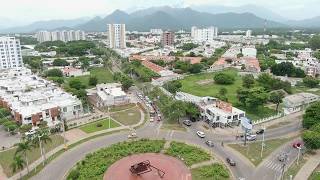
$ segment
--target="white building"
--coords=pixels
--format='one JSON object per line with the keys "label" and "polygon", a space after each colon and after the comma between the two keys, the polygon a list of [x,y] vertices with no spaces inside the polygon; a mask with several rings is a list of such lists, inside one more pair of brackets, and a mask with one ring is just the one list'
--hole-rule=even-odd
{"label": "white building", "polygon": [[23,65],[22,55],[21,52],[20,41],[14,37],[0,37],[0,70],[3,69],[15,68],[24,66]]}
{"label": "white building", "polygon": [[126,37],[125,24],[108,24],[107,27],[107,43],[110,48],[119,49],[127,48],[126,47]]}
{"label": "white building", "polygon": [[242,50],[243,57],[256,58],[257,54],[257,50],[254,46],[250,47],[249,46],[247,47],[243,47]]}
{"label": "white building", "polygon": [[83,117],[84,114],[81,101],[76,97],[64,91],[53,83],[42,78],[32,74],[30,69],[24,68],[5,70],[1,72],[0,87],[0,106],[11,111],[12,115],[16,121],[22,124],[31,124],[35,125],[40,123],[42,121],[46,121],[49,126],[54,125],[61,119],[65,119],[67,121],[78,118]]}
{"label": "white building", "polygon": [[71,41],[85,40],[86,39],[84,31],[76,30],[77,31],[71,30],[67,31],[63,30],[64,31],[55,31],[51,32],[45,31],[39,31],[36,35],[37,39],[40,43],[50,41],[62,41],[66,42]]}
{"label": "white building", "polygon": [[199,42],[209,42],[214,40],[214,38],[218,36],[218,29],[217,27],[213,27],[203,28],[201,29],[194,26],[191,29],[191,36],[194,41]]}
{"label": "white building", "polygon": [[90,102],[95,106],[99,108],[99,107],[114,106],[119,105],[126,104],[130,103],[130,99],[125,92],[121,89],[121,84],[117,83],[110,83],[108,84],[97,84],[95,88],[89,89],[87,90],[87,94]]}
{"label": "white building", "polygon": [[307,107],[309,104],[314,102],[319,101],[319,96],[311,93],[297,93],[299,94],[295,94],[288,96],[283,99],[284,105],[283,109],[285,114],[289,114],[300,111]]}
{"label": "white building", "polygon": [[247,30],[246,33],[246,37],[248,38],[252,37],[252,30]]}
{"label": "white building", "polygon": [[151,34],[160,35],[163,33],[162,29],[150,29],[150,32]]}
{"label": "white building", "polygon": [[186,93],[182,92],[177,92],[175,98],[175,99],[187,102],[190,102],[194,104],[199,107],[201,119],[207,122],[213,126],[218,126],[230,124],[236,124],[236,125],[240,122],[240,118],[245,116],[245,112],[232,106],[231,104],[212,97],[200,97]]}

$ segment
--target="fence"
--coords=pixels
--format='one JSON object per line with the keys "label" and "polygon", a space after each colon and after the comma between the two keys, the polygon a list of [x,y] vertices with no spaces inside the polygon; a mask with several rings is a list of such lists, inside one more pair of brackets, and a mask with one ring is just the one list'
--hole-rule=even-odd
{"label": "fence", "polygon": [[284,114],[283,113],[279,113],[276,115],[265,118],[263,118],[253,122],[254,126],[255,125],[271,121],[275,119],[277,119],[284,116]]}

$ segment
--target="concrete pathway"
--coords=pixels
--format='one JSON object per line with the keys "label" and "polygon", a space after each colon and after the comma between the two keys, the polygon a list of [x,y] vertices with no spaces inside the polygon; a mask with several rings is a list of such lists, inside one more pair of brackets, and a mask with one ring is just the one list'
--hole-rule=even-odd
{"label": "concrete pathway", "polygon": [[309,159],[299,171],[295,177],[294,176],[294,180],[298,180],[305,179],[311,175],[315,168],[317,168],[317,167],[320,163],[320,151],[318,150],[316,154],[316,155],[310,157]]}

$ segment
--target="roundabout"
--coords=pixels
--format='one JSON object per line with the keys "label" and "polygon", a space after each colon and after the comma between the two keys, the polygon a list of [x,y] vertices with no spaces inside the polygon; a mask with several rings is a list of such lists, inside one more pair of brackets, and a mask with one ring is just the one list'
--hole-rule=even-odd
{"label": "roundabout", "polygon": [[[103,180],[141,180],[139,179],[148,180],[168,180],[172,179],[181,180],[192,180],[191,172],[184,163],[176,158],[169,156],[161,154],[155,153],[146,153],[144,154],[138,154],[129,156],[121,159],[110,166],[104,176]],[[135,165],[142,162],[147,165],[139,169],[143,170],[142,174],[136,174],[130,171],[131,167]]]}

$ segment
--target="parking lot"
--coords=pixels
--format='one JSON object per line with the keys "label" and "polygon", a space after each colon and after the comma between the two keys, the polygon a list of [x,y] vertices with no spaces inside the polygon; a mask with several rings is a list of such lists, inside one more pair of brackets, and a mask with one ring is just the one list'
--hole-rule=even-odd
{"label": "parking lot", "polygon": [[20,141],[20,136],[18,135],[11,135],[7,132],[5,130],[1,125],[0,128],[0,151],[1,149],[2,151],[3,147],[8,148],[12,147],[12,146]]}

